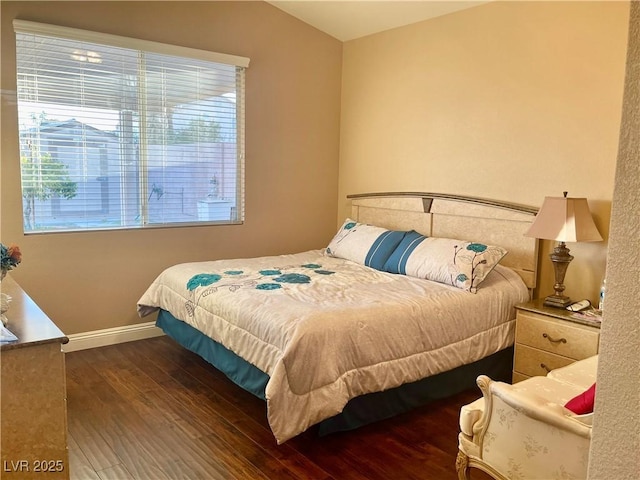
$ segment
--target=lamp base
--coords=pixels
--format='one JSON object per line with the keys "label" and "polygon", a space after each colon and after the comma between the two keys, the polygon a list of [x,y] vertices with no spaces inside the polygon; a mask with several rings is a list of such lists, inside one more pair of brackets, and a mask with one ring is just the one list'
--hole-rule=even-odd
{"label": "lamp base", "polygon": [[570,298],[563,294],[565,287],[563,283],[566,271],[569,264],[573,259],[564,241],[561,241],[554,249],[550,256],[553,263],[555,277],[554,294],[546,297],[544,303],[545,306],[564,308],[572,303]]}
{"label": "lamp base", "polygon": [[565,308],[572,303],[571,299],[566,296],[555,295],[551,295],[546,297],[543,304],[546,306],[549,306],[559,308]]}

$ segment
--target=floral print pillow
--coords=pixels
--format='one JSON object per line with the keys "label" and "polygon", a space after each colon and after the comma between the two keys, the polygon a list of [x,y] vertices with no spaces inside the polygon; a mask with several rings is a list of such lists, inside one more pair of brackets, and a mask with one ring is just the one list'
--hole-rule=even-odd
{"label": "floral print pillow", "polygon": [[409,232],[391,255],[384,266],[384,270],[393,273],[398,273],[448,284],[475,294],[480,284],[507,253],[505,249],[476,242],[445,238],[426,237],[416,232]]}

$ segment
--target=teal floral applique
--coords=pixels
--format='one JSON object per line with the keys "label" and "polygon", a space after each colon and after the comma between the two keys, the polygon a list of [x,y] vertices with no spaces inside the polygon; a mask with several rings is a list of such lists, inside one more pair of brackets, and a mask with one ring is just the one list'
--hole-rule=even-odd
{"label": "teal floral applique", "polygon": [[275,269],[269,269],[265,270],[261,270],[257,273],[259,273],[264,276],[272,276],[279,275],[282,273],[281,270]]}
{"label": "teal floral applique", "polygon": [[471,242],[465,247],[454,245],[454,253],[453,264],[456,265],[460,264],[468,268],[469,274],[459,273],[452,284],[459,283],[463,284],[466,290],[473,291],[473,290],[477,275],[476,268],[480,265],[487,264],[487,261],[483,254],[488,253],[488,246],[484,244]]}
{"label": "teal floral applique", "polygon": [[[207,287],[219,281],[222,277],[220,274],[202,273],[191,277],[187,283],[187,290],[195,293],[195,290],[199,287]],[[198,306],[199,301],[202,296],[207,296],[210,292],[205,291],[198,296],[195,301],[189,300],[185,303],[185,307],[189,316],[194,316],[196,307]]]}
{"label": "teal floral applique", "polygon": [[355,222],[350,222],[346,224],[345,223],[344,228],[346,230],[350,230],[356,226],[358,224]]}
{"label": "teal floral applique", "polygon": [[222,277],[218,274],[197,274],[190,279],[187,283],[187,289],[190,291],[196,290],[195,289],[200,286],[208,286],[214,283],[219,281]]}
{"label": "teal floral applique", "polygon": [[463,273],[461,273],[456,277],[456,281],[461,283],[465,283],[468,279],[467,275]]}
{"label": "teal floral applique", "polygon": [[325,270],[314,270],[315,273],[322,275],[331,275],[335,273],[336,272]]}
{"label": "teal floral applique", "polygon": [[309,276],[301,274],[295,273],[287,273],[275,278],[274,277],[274,281],[283,283],[304,284],[310,283],[311,279]]}
{"label": "teal floral applique", "polygon": [[487,245],[482,244],[478,243],[471,243],[465,248],[478,254],[481,253],[485,252],[487,249]]}
{"label": "teal floral applique", "polygon": [[261,283],[263,284],[258,284],[255,288],[259,290],[274,290],[282,288],[283,287],[279,284],[275,283]]}
{"label": "teal floral applique", "polygon": [[[315,263],[308,263],[297,267],[292,265],[287,267],[261,270],[254,272],[247,272],[241,269],[225,271],[221,274],[213,273],[203,273],[192,276],[187,283],[187,289],[195,294],[198,287],[210,287],[200,291],[193,300],[189,300],[185,306],[192,317],[200,300],[218,291],[222,288],[227,289],[232,293],[244,288],[253,288],[266,291],[284,288],[283,284],[310,284],[313,278],[308,275],[292,272],[287,274],[287,270],[298,268],[305,268],[311,270],[318,275],[331,275],[337,272],[321,269],[322,265]],[[237,281],[239,276],[247,277],[244,281]],[[233,283],[229,283],[230,277],[236,277]]]}

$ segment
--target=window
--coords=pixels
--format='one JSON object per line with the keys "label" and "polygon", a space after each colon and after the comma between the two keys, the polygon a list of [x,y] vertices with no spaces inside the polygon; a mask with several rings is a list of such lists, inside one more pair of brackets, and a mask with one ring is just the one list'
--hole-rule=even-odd
{"label": "window", "polygon": [[15,20],[17,59],[18,107],[24,226],[25,233],[36,232],[92,230],[209,223],[241,223],[244,217],[244,74],[249,62],[246,58],[38,23]]}

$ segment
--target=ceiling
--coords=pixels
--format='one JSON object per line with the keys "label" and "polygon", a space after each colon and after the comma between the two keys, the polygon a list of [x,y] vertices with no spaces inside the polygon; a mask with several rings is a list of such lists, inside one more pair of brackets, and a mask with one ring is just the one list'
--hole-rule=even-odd
{"label": "ceiling", "polygon": [[440,16],[486,3],[488,1],[428,0],[276,0],[266,0],[271,4],[297,18],[342,41],[346,41]]}

